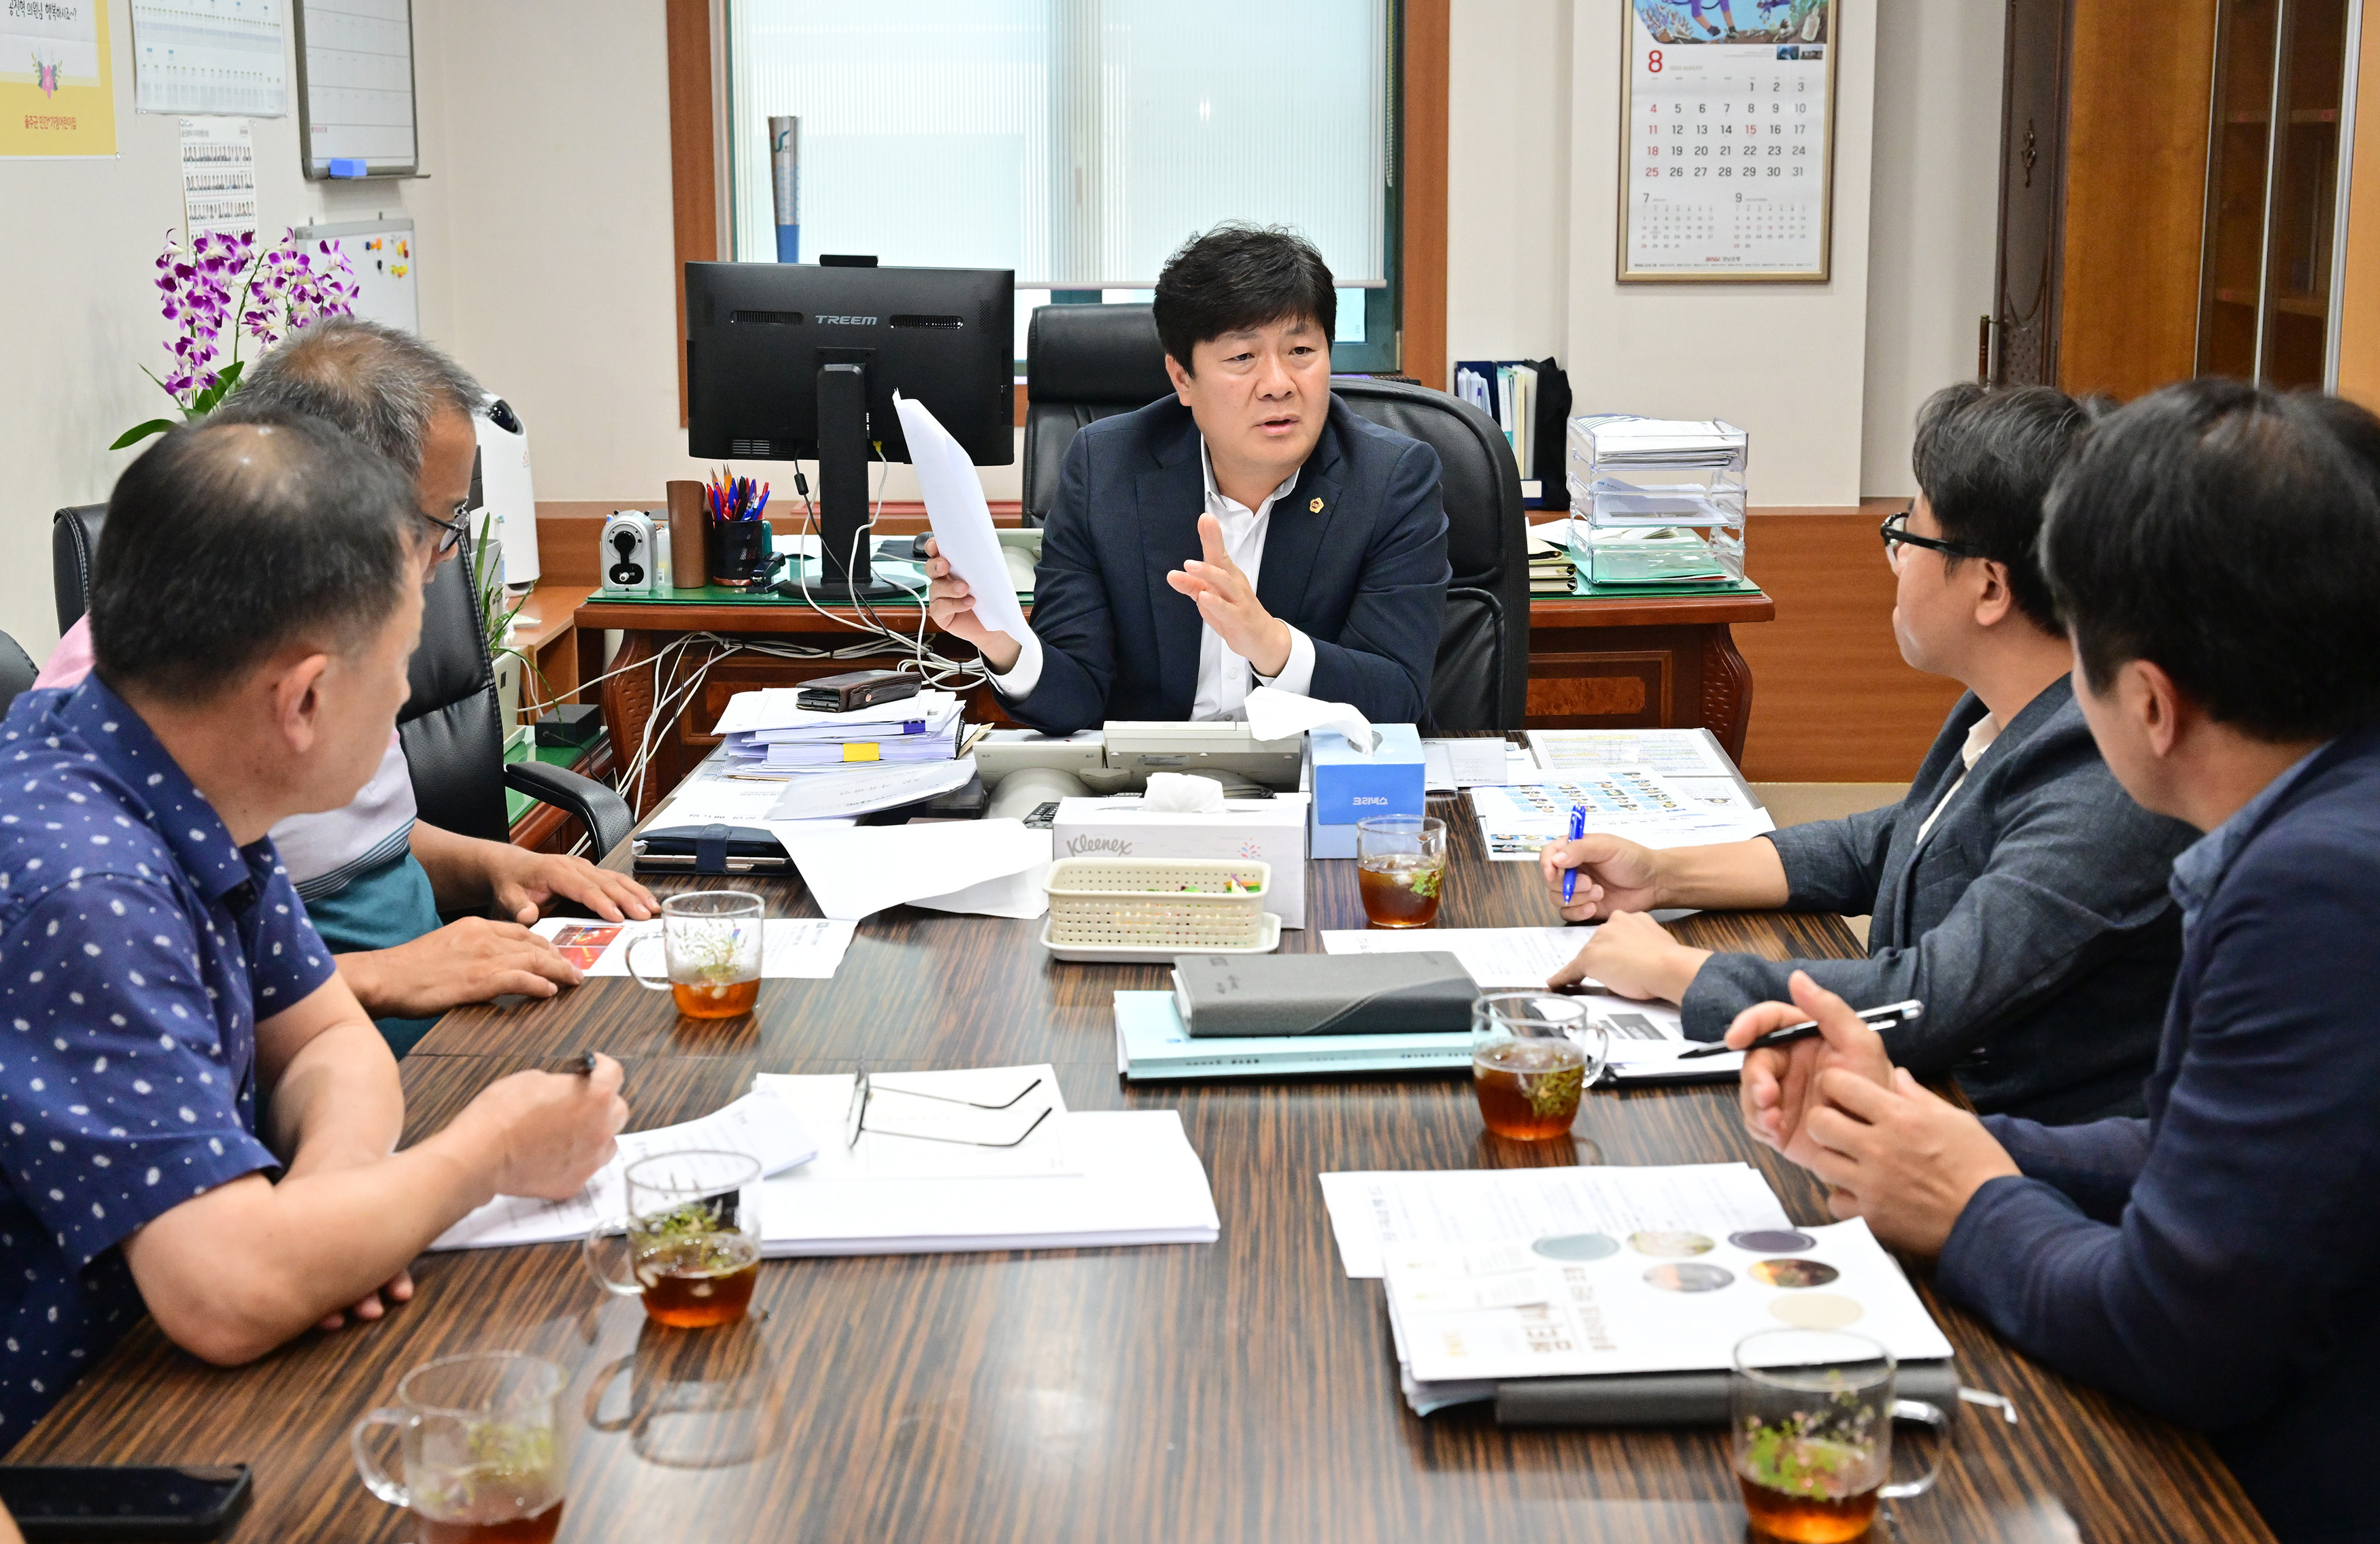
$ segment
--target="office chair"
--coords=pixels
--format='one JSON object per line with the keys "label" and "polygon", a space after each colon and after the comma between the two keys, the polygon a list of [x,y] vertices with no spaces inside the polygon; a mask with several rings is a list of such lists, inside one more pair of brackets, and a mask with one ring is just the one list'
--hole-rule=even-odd
{"label": "office chair", "polygon": [[9,635],[0,631],[0,712],[5,712],[18,696],[32,686],[38,675],[38,666]]}
{"label": "office chair", "polygon": [[[503,843],[510,838],[504,789],[513,788],[580,820],[599,857],[625,840],[635,822],[617,792],[583,775],[537,760],[504,763],[502,717],[493,668],[481,626],[467,549],[438,567],[425,589],[421,638],[409,663],[410,695],[397,720],[420,817],[433,825],[463,834]],[[59,509],[54,520],[54,577],[61,631],[84,614],[91,568],[105,515],[104,505]]]}
{"label": "office chair", "polygon": [[[1513,452],[1494,421],[1452,395],[1408,384],[1355,377],[1333,377],[1332,390],[1352,410],[1377,424],[1431,444],[1439,454],[1451,570],[1446,618],[1434,669],[1425,727],[1434,732],[1519,729],[1525,714],[1528,616],[1525,518]],[[1041,525],[1055,499],[1062,458],[1075,432],[1099,419],[1141,407],[1172,392],[1149,306],[1137,304],[1037,308],[1027,330],[1028,405],[1024,459],[1024,512],[1027,525]]]}
{"label": "office chair", "polygon": [[1053,305],[1036,308],[1028,324],[1026,350],[1027,403],[1023,457],[1023,519],[1027,527],[1042,527],[1057,495],[1063,456],[1076,432],[1099,419],[1135,409],[1174,394],[1148,303],[1105,305]]}

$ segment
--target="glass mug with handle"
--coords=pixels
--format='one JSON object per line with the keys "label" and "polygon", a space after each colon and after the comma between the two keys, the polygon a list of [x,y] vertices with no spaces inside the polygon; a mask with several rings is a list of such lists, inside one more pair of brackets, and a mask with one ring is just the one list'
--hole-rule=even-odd
{"label": "glass mug with handle", "polygon": [[[662,900],[661,932],[646,931],[631,941],[624,956],[635,979],[650,991],[671,991],[680,1014],[696,1018],[729,1018],[749,1014],[756,1002],[761,977],[765,905],[759,894],[732,889],[672,894]],[[638,949],[657,941],[664,947],[666,975],[660,979],[649,978],[638,965]]]}
{"label": "glass mug with handle", "polygon": [[1488,1131],[1509,1139],[1535,1141],[1563,1137],[1573,1125],[1584,1089],[1600,1077],[1609,1059],[1609,1029],[1593,1020],[1578,1001],[1540,991],[1484,994],[1474,1003],[1472,1038],[1474,1088]]}
{"label": "glass mug with handle", "polygon": [[[548,1544],[560,1527],[567,1473],[566,1435],[560,1401],[568,1380],[561,1368],[520,1352],[458,1355],[413,1368],[398,1384],[396,1405],[369,1411],[351,1430],[351,1451],[364,1483],[381,1501],[410,1509],[420,1522],[419,1544]],[[372,1457],[370,1438],[379,1426],[399,1429],[401,1478],[394,1477]]]}
{"label": "glass mug with handle", "polygon": [[600,1222],[582,1243],[582,1256],[590,1273],[609,1293],[642,1296],[649,1318],[671,1328],[694,1329],[731,1323],[745,1318],[757,1279],[761,1246],[757,1223],[744,1218],[744,1192],[762,1179],[760,1161],[744,1153],[698,1149],[651,1155],[628,1165],[625,1176],[628,1210],[625,1240],[632,1276],[625,1282],[613,1276],[599,1258],[606,1232]]}
{"label": "glass mug with handle", "polygon": [[[1886,1347],[1864,1336],[1830,1330],[1782,1329],[1756,1332],[1737,1343],[1730,1384],[1730,1423],[1734,1470],[1756,1534],[1795,1544],[1837,1544],[1866,1536],[1881,1501],[1916,1496],[1931,1487],[1938,1474],[1949,1434],[1948,1414],[1931,1404],[1894,1397],[1895,1360]],[[1932,1465],[1914,1482],[1888,1484],[1894,1420],[1923,1421],[1937,1434]]]}

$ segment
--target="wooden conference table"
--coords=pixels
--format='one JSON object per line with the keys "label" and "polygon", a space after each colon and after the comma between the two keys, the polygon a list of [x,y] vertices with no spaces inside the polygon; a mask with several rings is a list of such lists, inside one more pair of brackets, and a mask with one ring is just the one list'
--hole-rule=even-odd
{"label": "wooden conference table", "polygon": [[[1402,1404],[1378,1284],[1344,1277],[1315,1176],[1324,1170],[1754,1161],[1801,1222],[1827,1221],[1815,1187],[1742,1136],[1731,1085],[1593,1094],[1570,1141],[1523,1145],[1488,1137],[1459,1075],[1124,1086],[1115,1073],[1111,993],[1161,985],[1161,968],[1050,963],[1030,923],[900,909],[866,921],[834,980],[767,980],[749,1019],[697,1025],[626,979],[599,979],[544,1004],[450,1014],[403,1064],[410,1140],[436,1128],[492,1077],[595,1047],[623,1059],[636,1127],[692,1119],[744,1091],[752,1074],[1052,1062],[1072,1109],[1174,1108],[1209,1173],[1222,1232],[1214,1246],[777,1261],[762,1266],[753,1323],[708,1332],[650,1330],[638,1304],[602,1295],[569,1245],[433,1256],[417,1265],[418,1297],[378,1327],[304,1339],[245,1369],[208,1368],[141,1324],[10,1455],[16,1463],[250,1462],[257,1504],[233,1537],[251,1541],[410,1539],[408,1516],[370,1498],[355,1476],[346,1433],[414,1365],[468,1349],[524,1348],[572,1368],[577,1429],[564,1540],[1513,1540],[1742,1541],[1746,1531],[1720,1430],[1501,1430],[1480,1405],[1416,1419]],[[1920,1284],[1959,1351],[1963,1380],[2012,1398],[2022,1424],[1969,1406],[1937,1489],[1898,1507],[1899,1538],[1917,1541],[2260,1540],[2270,1538],[2205,1442],[2029,1363]],[[1531,866],[1486,862],[1472,821],[1458,817],[1446,926],[1545,924]],[[1784,955],[1852,954],[1851,935],[1834,917],[1697,916],[1678,925],[1691,942]],[[1308,892],[1316,926],[1361,926],[1353,863],[1317,863]],[[762,884],[779,914],[815,914],[798,881]],[[1287,934],[1287,949],[1318,949],[1313,930]]]}

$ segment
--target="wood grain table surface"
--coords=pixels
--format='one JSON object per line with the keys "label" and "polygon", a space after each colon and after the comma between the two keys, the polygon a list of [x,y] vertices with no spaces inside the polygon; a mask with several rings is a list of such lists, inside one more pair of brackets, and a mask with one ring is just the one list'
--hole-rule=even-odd
{"label": "wood grain table surface", "polygon": [[[577,1421],[564,1540],[1603,1540],[1674,1544],[1745,1538],[1720,1430],[1503,1430],[1481,1405],[1415,1418],[1402,1403],[1378,1284],[1344,1277],[1315,1175],[1333,1170],[1751,1161],[1800,1222],[1828,1221],[1817,1189],[1742,1135],[1730,1085],[1593,1093],[1570,1141],[1521,1145],[1486,1137],[1460,1074],[1128,1086],[1115,1073],[1111,994],[1161,985],[1160,967],[1056,965],[1036,943],[1039,924],[896,909],[866,921],[833,981],[767,980],[749,1019],[699,1026],[627,979],[601,979],[547,1003],[450,1014],[403,1064],[411,1139],[436,1128],[490,1079],[591,1046],[623,1060],[636,1128],[688,1120],[735,1097],[754,1074],[1051,1062],[1073,1109],[1175,1109],[1208,1172],[1222,1228],[1216,1245],[772,1261],[763,1265],[751,1322],[725,1331],[650,1329],[638,1304],[601,1295],[567,1245],[426,1257],[416,1300],[373,1329],[310,1336],[245,1369],[214,1370],[175,1350],[146,1321],[24,1440],[14,1462],[248,1462],[258,1497],[238,1540],[407,1540],[410,1519],[366,1493],[348,1457],[346,1429],[416,1364],[467,1349],[525,1348],[570,1368]],[[2022,1424],[1967,1406],[1937,1489],[1903,1503],[1876,1535],[1917,1541],[2260,1540],[2270,1537],[2205,1442],[2014,1355],[1919,1283],[1958,1350],[1963,1381],[2012,1398]],[[1441,921],[1451,927],[1556,922],[1528,865],[1486,862],[1472,821],[1448,802],[1456,861]],[[1851,935],[1834,917],[1709,913],[1676,925],[1689,942],[1783,956],[1852,954]],[[1310,869],[1308,930],[1284,934],[1289,950],[1319,949],[1318,927],[1362,925],[1352,862]],[[797,880],[761,882],[774,915],[816,915]]]}

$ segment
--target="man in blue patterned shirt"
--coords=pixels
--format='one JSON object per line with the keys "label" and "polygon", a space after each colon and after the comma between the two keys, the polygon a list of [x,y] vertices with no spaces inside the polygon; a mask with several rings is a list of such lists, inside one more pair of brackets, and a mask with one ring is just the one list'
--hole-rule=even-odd
{"label": "man in blue patterned shirt", "polygon": [[125,472],[115,492],[90,602],[97,668],[79,687],[26,692],[0,723],[0,1451],[14,1442],[147,1309],[177,1344],[219,1364],[249,1360],[311,1326],[377,1318],[411,1292],[407,1264],[453,1222],[497,1194],[568,1197],[608,1156],[625,1114],[613,1063],[585,1078],[524,1072],[490,1087],[443,1132],[396,1153],[404,1110],[393,1056],[334,967],[265,833],[288,814],[340,808],[372,773],[391,734],[420,617],[419,567],[407,546],[411,487],[384,459],[310,420],[189,426],[169,434]]}

